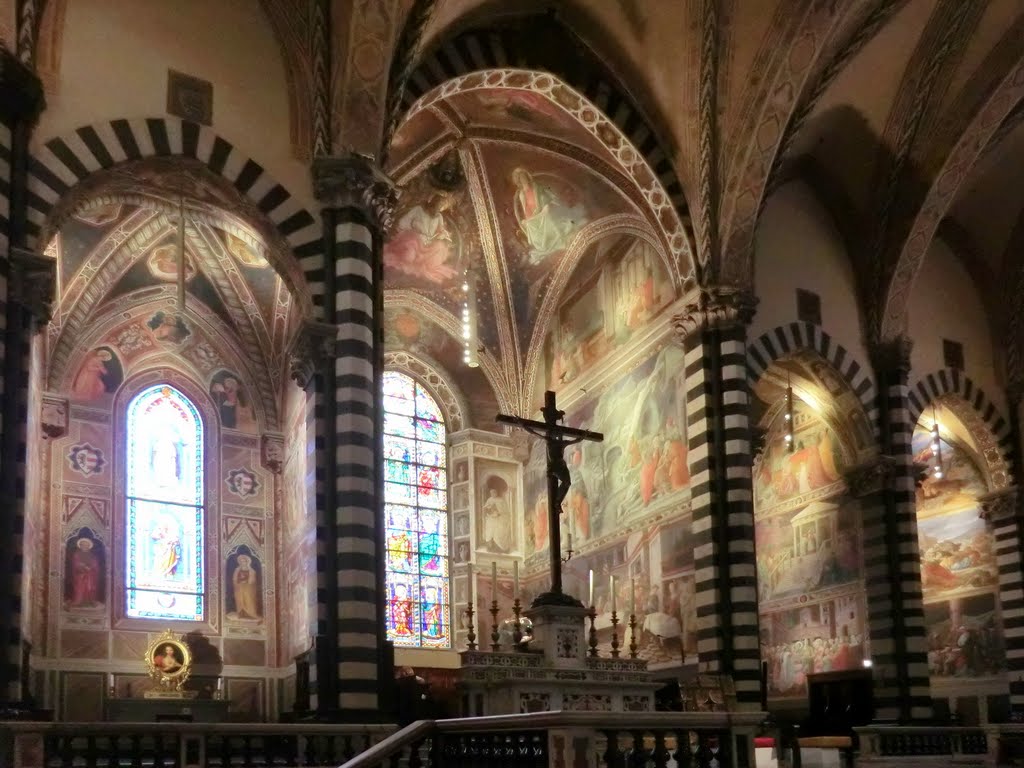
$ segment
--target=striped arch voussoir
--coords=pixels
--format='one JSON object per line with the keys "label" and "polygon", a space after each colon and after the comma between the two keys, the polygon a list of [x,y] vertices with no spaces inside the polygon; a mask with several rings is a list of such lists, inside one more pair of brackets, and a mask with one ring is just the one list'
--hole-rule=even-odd
{"label": "striped arch voussoir", "polygon": [[752,383],[757,382],[774,361],[799,351],[813,351],[834,367],[847,383],[861,403],[865,413],[877,436],[878,424],[878,415],[875,384],[866,367],[862,365],[844,347],[833,340],[830,335],[814,324],[803,322],[794,322],[776,328],[762,335],[747,346],[748,380]]}
{"label": "striped arch voussoir", "polygon": [[943,395],[952,394],[958,395],[976,411],[990,430],[996,441],[1003,460],[1009,465],[1009,458],[1012,445],[1012,438],[1009,423],[980,387],[962,372],[952,369],[941,369],[920,379],[911,389],[908,397],[912,424],[916,424],[929,404]]}
{"label": "striped arch voussoir", "polygon": [[38,242],[51,211],[70,190],[94,173],[126,162],[153,157],[184,157],[200,161],[214,174],[226,180],[265,215],[291,249],[303,274],[317,314],[321,313],[324,277],[324,252],[321,223],[257,163],[208,128],[172,117],[141,119],[119,119],[81,127],[69,134],[48,140],[31,153],[28,178],[27,247],[37,251],[46,245]]}

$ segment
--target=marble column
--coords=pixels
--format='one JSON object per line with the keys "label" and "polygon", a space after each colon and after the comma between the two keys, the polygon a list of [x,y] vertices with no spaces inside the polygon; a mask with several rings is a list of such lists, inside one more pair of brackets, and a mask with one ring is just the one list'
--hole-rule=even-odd
{"label": "marble column", "polygon": [[1016,713],[1024,710],[1024,577],[1020,545],[1021,531],[1019,512],[1020,494],[1015,486],[990,493],[979,499],[981,510],[992,530],[995,541],[995,552],[999,576],[998,594],[1012,710]]}
{"label": "marble column", "polygon": [[735,683],[739,709],[760,709],[761,683],[753,507],[751,430],[749,422],[750,401],[746,365],[746,327],[754,315],[755,301],[749,294],[727,287],[699,289],[672,322],[685,351],[686,400],[689,465],[691,481],[699,662],[704,672],[731,676]]}
{"label": "marble column", "polygon": [[35,120],[43,106],[42,88],[37,78],[6,49],[0,48],[0,392],[3,396],[0,411],[0,496],[4,501],[0,509],[0,614],[0,636],[4,639],[0,659],[0,708],[24,701],[27,670],[25,664],[27,652],[22,639],[24,616],[20,599],[25,560],[21,550],[25,507],[25,453],[27,418],[28,351],[32,332],[36,324],[30,311],[30,302],[24,291],[51,290],[53,274],[48,272],[50,285],[40,285],[36,256],[14,249],[25,244],[28,146]]}
{"label": "marble column", "polygon": [[322,435],[324,467],[317,466],[318,487],[323,482],[323,514],[318,503],[318,568],[323,574],[322,588],[318,586],[318,634],[325,646],[318,657],[315,685],[310,681],[319,713],[334,711],[340,719],[380,718],[394,653],[386,639],[383,612],[384,571],[382,422],[383,328],[383,240],[392,217],[397,195],[393,184],[367,156],[352,155],[315,158],[313,165],[314,192],[321,203],[326,257],[324,272],[324,319],[335,327],[333,363],[316,371],[318,423],[326,426]]}
{"label": "marble column", "polygon": [[916,471],[913,462],[911,442],[914,426],[908,400],[911,341],[904,336],[876,346],[871,350],[879,400],[880,454],[887,457],[884,481],[880,491],[863,508],[863,539],[870,650],[874,666],[876,720],[907,723],[927,718],[932,714],[915,501]]}

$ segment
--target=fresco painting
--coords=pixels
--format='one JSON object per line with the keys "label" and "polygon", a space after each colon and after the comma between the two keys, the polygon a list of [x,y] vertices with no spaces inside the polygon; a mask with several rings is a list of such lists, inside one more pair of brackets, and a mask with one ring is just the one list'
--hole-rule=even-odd
{"label": "fresco painting", "polygon": [[71,396],[76,400],[88,402],[104,401],[110,398],[124,380],[124,372],[122,363],[112,346],[103,345],[89,351],[80,365],[71,385]]}
{"label": "fresco painting", "polygon": [[[987,483],[973,456],[940,426],[938,458],[933,451],[932,415],[921,419],[913,435],[912,448],[915,462],[929,468],[917,488],[916,508],[922,584],[929,651],[929,674],[935,678],[981,678],[998,674],[1005,669],[1002,621],[998,606],[999,571],[995,553],[995,540],[990,525],[981,515],[978,499],[989,491]],[[934,471],[939,457],[941,472]]]}
{"label": "fresco painting", "polygon": [[518,550],[517,533],[512,511],[518,508],[516,481],[517,472],[515,466],[479,458],[473,466],[477,477],[477,529],[480,533],[479,540],[479,547],[481,551],[499,554],[505,554]]}
{"label": "fresco painting", "polygon": [[106,601],[106,551],[103,543],[89,528],[82,528],[69,537],[65,545],[64,594],[64,605],[67,610],[75,611],[102,608]]}
{"label": "fresco painting", "polygon": [[574,272],[570,289],[556,314],[553,330],[547,341],[545,354],[548,388],[557,389],[573,381],[603,359],[625,345],[672,301],[674,295],[664,262],[649,244],[640,240],[608,238],[589,248],[588,254]]}
{"label": "fresco painting", "polygon": [[249,547],[241,546],[227,557],[225,569],[225,609],[227,618],[236,621],[259,622],[263,618],[262,564],[260,559]]}
{"label": "fresco painting", "polygon": [[[603,443],[583,443],[568,447],[565,454],[573,483],[562,507],[567,512],[575,539],[581,543],[616,529],[623,520],[669,507],[688,487],[684,402],[682,397],[683,353],[677,346],[666,347],[600,394],[566,415],[567,424],[604,433]],[[548,534],[544,446],[535,440],[525,470],[527,552],[541,551],[547,544]]]}
{"label": "fresco painting", "polygon": [[786,450],[781,419],[775,422],[766,437],[766,448],[754,467],[755,539],[762,659],[768,663],[769,695],[774,698],[804,698],[809,674],[857,668],[866,656],[866,600],[863,580],[861,514],[856,500],[849,497],[841,480],[840,450],[835,438],[816,414],[801,402],[794,408],[794,451]]}

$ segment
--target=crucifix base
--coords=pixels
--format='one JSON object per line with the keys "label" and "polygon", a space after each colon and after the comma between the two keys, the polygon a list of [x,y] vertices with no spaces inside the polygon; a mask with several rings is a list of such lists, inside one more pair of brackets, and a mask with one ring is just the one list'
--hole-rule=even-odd
{"label": "crucifix base", "polygon": [[581,601],[570,595],[560,592],[547,591],[541,594],[536,597],[531,604],[531,608],[537,608],[545,606],[556,606],[578,608],[584,608]]}

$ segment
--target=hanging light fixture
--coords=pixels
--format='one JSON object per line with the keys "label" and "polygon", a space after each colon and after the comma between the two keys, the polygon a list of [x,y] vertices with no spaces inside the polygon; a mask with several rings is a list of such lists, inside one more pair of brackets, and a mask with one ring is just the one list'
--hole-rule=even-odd
{"label": "hanging light fixture", "polygon": [[942,479],[944,475],[942,456],[942,445],[940,437],[940,429],[936,414],[936,410],[933,404],[933,424],[931,428],[931,451],[932,455],[931,468],[932,474],[935,479]]}
{"label": "hanging light fixture", "polygon": [[474,368],[479,366],[478,351],[476,304],[476,296],[475,281],[468,267],[464,272],[463,281],[462,332],[464,352],[463,361],[469,367]]}
{"label": "hanging light fixture", "polygon": [[794,401],[793,390],[790,382],[788,380],[786,390],[784,408],[784,414],[785,428],[784,441],[788,452],[792,453],[795,449],[794,428]]}

